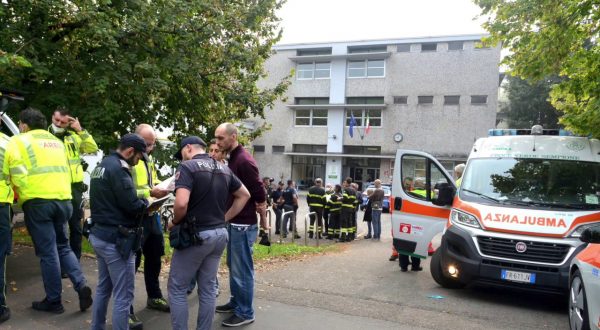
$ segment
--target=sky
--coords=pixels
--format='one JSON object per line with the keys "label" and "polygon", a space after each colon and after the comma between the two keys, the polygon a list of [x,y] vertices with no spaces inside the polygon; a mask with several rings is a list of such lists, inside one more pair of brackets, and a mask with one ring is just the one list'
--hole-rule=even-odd
{"label": "sky", "polygon": [[480,13],[480,8],[470,0],[288,0],[278,12],[283,33],[280,44],[377,39],[389,39],[411,37],[438,36],[461,34],[481,34],[486,32],[480,25],[486,20],[482,18],[475,19]]}

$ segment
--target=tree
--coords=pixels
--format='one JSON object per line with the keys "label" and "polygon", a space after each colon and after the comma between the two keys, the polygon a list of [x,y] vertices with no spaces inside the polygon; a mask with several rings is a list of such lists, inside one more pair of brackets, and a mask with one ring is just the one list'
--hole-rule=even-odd
{"label": "tree", "polygon": [[27,104],[38,108],[49,115],[59,105],[67,106],[94,135],[103,149],[114,146],[118,136],[133,129],[138,124],[144,122],[157,127],[173,127],[175,136],[191,134],[204,136],[211,135],[218,124],[225,121],[237,121],[253,116],[264,117],[264,110],[283,94],[289,83],[287,78],[271,88],[259,89],[255,83],[266,75],[262,64],[271,55],[273,45],[281,37],[275,12],[282,4],[282,0],[222,0],[200,1],[172,0],[87,0],[67,1],[45,0],[0,0],[0,44],[5,52],[26,59],[32,66],[12,66],[10,75],[0,75],[0,85],[25,91]]}
{"label": "tree", "polygon": [[600,48],[598,41],[600,26],[600,3],[596,0],[474,0],[482,9],[482,15],[489,15],[484,27],[492,34],[487,41],[492,43],[501,42],[511,53],[503,60],[511,69],[514,75],[536,82],[551,76],[558,76],[563,80],[552,87],[550,94],[551,103],[563,114],[559,121],[567,128],[577,133],[600,137]]}
{"label": "tree", "polygon": [[552,129],[559,128],[558,122],[560,114],[548,100],[550,91],[553,85],[557,83],[557,79],[548,78],[535,83],[530,83],[520,78],[511,76],[507,76],[506,93],[507,91],[508,102],[501,110],[507,117],[508,123],[510,128],[530,128],[536,124],[540,124],[545,128]]}

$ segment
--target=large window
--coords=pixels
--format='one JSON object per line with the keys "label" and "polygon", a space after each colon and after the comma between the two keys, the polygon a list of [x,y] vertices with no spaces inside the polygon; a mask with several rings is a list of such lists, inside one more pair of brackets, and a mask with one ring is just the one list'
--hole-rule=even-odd
{"label": "large window", "polygon": [[378,77],[385,77],[385,60],[381,59],[382,60],[368,60],[348,61],[348,77],[353,78]]}
{"label": "large window", "polygon": [[328,114],[326,109],[300,109],[296,110],[295,123],[296,126],[327,126],[327,118]]}
{"label": "large window", "polygon": [[346,110],[346,126],[350,125],[352,115],[354,116],[355,122],[355,127],[366,127],[367,123],[367,118],[369,119],[369,123],[371,127],[381,127],[382,119],[382,109],[353,109],[351,110]]}
{"label": "large window", "polygon": [[330,79],[330,72],[331,66],[330,62],[308,62],[306,63],[298,63],[297,68],[297,79],[301,80],[320,79]]}

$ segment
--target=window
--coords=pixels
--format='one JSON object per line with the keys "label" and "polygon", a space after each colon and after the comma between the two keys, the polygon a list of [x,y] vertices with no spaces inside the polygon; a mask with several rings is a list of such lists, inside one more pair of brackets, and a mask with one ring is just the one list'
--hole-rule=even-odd
{"label": "window", "polygon": [[386,45],[382,45],[380,46],[358,47],[349,47],[348,49],[348,53],[368,53],[381,52],[385,52],[387,51],[387,47]]}
{"label": "window", "polygon": [[433,102],[434,96],[418,96],[418,104],[433,104]]}
{"label": "window", "polygon": [[471,98],[471,104],[478,105],[483,105],[487,104],[487,95],[472,95]]}
{"label": "window", "polygon": [[424,52],[433,52],[437,51],[437,43],[424,43],[422,44],[421,45],[421,51]]}
{"label": "window", "polygon": [[378,77],[384,77],[385,73],[385,60],[361,60],[357,61],[348,61],[348,76],[351,78]]}
{"label": "window", "polygon": [[329,104],[329,98],[312,98],[298,97],[296,98],[295,99],[295,104],[300,105],[305,105],[310,104],[308,105],[317,104]]}
{"label": "window", "polygon": [[313,153],[326,153],[327,151],[327,145],[320,145],[300,144],[293,144],[292,149],[294,152]]}
{"label": "window", "polygon": [[393,101],[394,104],[407,104],[408,96],[394,96]]}
{"label": "window", "polygon": [[461,41],[453,41],[448,43],[448,50],[451,51],[463,50],[463,42]]}
{"label": "window", "polygon": [[444,96],[444,105],[458,105],[460,100],[460,96],[458,95],[446,95],[448,96]]}
{"label": "window", "polygon": [[296,126],[327,126],[327,119],[328,115],[327,110],[323,109],[299,109],[301,110],[296,110],[295,123]]}
{"label": "window", "polygon": [[410,52],[411,48],[411,44],[401,44],[397,46],[397,52]]}
{"label": "window", "polygon": [[255,145],[253,146],[254,152],[258,153],[259,152],[265,152],[265,146],[263,145]]}
{"label": "window", "polygon": [[285,147],[283,146],[279,146],[273,145],[272,148],[272,153],[283,153],[285,151]]}
{"label": "window", "polygon": [[346,110],[346,126],[350,126],[351,116],[353,115],[355,119],[355,127],[366,127],[367,122],[367,118],[369,119],[369,123],[371,127],[381,127],[382,119],[382,109],[352,109],[350,110]]}
{"label": "window", "polygon": [[301,80],[320,79],[326,79],[330,78],[330,74],[331,62],[308,62],[306,63],[298,63],[297,68],[297,79]]}
{"label": "window", "polygon": [[382,97],[347,97],[346,102],[348,104],[383,104],[384,102],[384,98]]}
{"label": "window", "polygon": [[306,56],[325,55],[331,55],[332,51],[331,48],[324,48],[322,49],[309,49],[297,50],[297,56]]}

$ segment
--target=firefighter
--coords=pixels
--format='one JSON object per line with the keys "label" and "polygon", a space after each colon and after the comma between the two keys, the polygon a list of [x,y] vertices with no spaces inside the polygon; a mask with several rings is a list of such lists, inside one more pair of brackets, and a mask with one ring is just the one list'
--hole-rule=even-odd
{"label": "firefighter", "polygon": [[71,183],[72,204],[73,212],[68,222],[70,246],[78,260],[81,258],[82,236],[82,226],[81,222],[83,218],[82,198],[84,193],[87,189],[83,183],[84,173],[87,168],[87,164],[81,159],[81,154],[88,153],[94,153],[98,151],[98,147],[92,136],[87,131],[83,129],[77,118],[72,117],[67,109],[63,107],[59,107],[54,112],[52,116],[52,123],[47,130],[64,143],[66,154],[69,164]]}
{"label": "firefighter", "polygon": [[333,229],[334,228],[330,229],[329,224],[330,204],[330,200],[331,196],[333,193],[333,188],[331,184],[327,184],[325,188],[325,204],[323,212],[323,214],[324,234],[325,238],[330,239],[333,235]]}
{"label": "firefighter", "polygon": [[355,195],[355,200],[353,201],[354,207],[354,211],[350,228],[351,232],[350,233],[351,240],[354,240],[356,238],[357,230],[357,222],[359,206],[362,204],[362,194],[359,190],[359,187],[357,183],[352,183],[352,189],[354,189]]}
{"label": "firefighter", "polygon": [[340,217],[340,231],[341,233],[339,241],[342,242],[347,242],[351,241],[351,229],[352,221],[355,210],[356,191],[351,187],[352,179],[348,177],[344,180],[343,184],[342,197],[342,205]]}
{"label": "firefighter", "polygon": [[340,239],[340,216],[342,205],[342,188],[340,184],[336,185],[332,193],[328,203],[329,209],[329,228],[330,234],[328,235],[328,239]]}
{"label": "firefighter", "polygon": [[72,214],[70,172],[64,144],[46,130],[47,122],[42,113],[32,108],[27,108],[19,114],[19,129],[22,133],[12,138],[9,143],[9,150],[17,150],[27,169],[27,184],[14,184],[25,215],[25,223],[34,245],[36,255],[40,258],[41,271],[46,295],[44,299],[32,303],[32,309],[59,314],[65,312],[61,299],[62,292],[61,269],[68,275],[79,296],[79,306],[81,311],[87,310],[92,304],[92,294],[76,257],[70,247],[66,231],[66,223]]}
{"label": "firefighter", "polygon": [[[315,181],[315,185],[309,189],[307,197],[307,202],[309,206],[309,212],[315,212],[317,216],[310,216],[310,223],[308,231],[309,238],[313,238],[313,234],[316,233],[315,237],[321,238],[321,233],[323,225],[322,221],[324,208],[326,201],[324,188],[322,186],[322,179],[318,178]],[[317,221],[317,228],[315,228],[315,217]]]}

